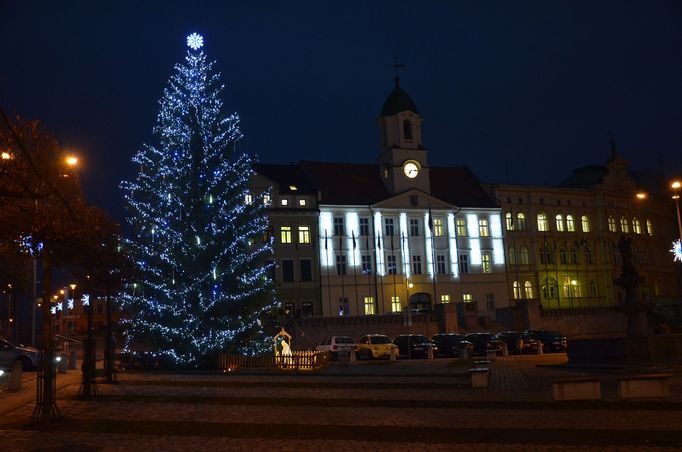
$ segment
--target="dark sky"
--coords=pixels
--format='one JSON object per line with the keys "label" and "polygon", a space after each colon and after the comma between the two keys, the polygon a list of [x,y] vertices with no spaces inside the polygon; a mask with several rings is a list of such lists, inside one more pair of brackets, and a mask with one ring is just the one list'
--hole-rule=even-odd
{"label": "dark sky", "polygon": [[682,175],[682,3],[678,1],[483,1],[362,1],[134,2],[20,1],[0,0],[0,105],[6,112],[42,120],[64,146],[83,155],[84,182],[89,199],[123,217],[117,182],[134,174],[130,156],[146,142],[151,142],[161,92],[175,64],[185,56],[185,35],[195,31],[205,35],[205,50],[224,77],[226,110],[241,113],[245,148],[267,162],[310,160],[372,162],[379,150],[377,119],[382,103],[393,86],[391,64],[395,55],[408,66],[401,71],[402,87],[411,95],[424,119],[424,139],[432,165],[469,165],[484,182],[555,184],[569,175],[572,168],[605,161],[609,154],[608,133],[612,131],[620,151],[634,168],[664,169],[667,176]]}

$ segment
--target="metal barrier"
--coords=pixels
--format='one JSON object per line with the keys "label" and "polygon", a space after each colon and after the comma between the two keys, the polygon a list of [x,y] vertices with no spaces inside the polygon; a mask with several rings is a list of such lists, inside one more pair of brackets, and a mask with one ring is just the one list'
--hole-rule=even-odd
{"label": "metal barrier", "polygon": [[274,354],[250,356],[234,355],[229,355],[223,354],[219,355],[218,364],[219,369],[227,371],[234,371],[241,368],[262,369],[275,369],[297,371],[313,371],[324,367],[329,363],[330,357],[329,352],[307,351],[294,351],[287,355],[274,355]]}

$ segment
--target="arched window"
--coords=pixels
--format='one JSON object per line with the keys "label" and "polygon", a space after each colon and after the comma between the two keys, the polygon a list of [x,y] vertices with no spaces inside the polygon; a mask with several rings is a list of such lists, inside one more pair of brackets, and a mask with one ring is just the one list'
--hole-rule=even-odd
{"label": "arched window", "polygon": [[593,264],[593,258],[591,249],[586,247],[584,250],[585,262],[587,264]]}
{"label": "arched window", "polygon": [[412,126],[410,121],[409,120],[405,120],[404,122],[403,120],[403,131],[404,139],[408,140],[412,140],[413,137],[412,132]]}
{"label": "arched window", "polygon": [[595,281],[591,280],[590,280],[588,284],[590,296],[592,297],[596,297],[597,295],[597,289]]}
{"label": "arched window", "polygon": [[516,226],[518,230],[526,230],[527,228],[526,223],[526,219],[525,214],[520,212],[521,213],[517,213],[517,221]]}
{"label": "arched window", "polygon": [[647,219],[646,222],[646,233],[649,235],[653,235],[652,223],[651,220]]}
{"label": "arched window", "polygon": [[575,224],[574,219],[572,215],[567,215],[566,218],[566,228],[568,232],[575,232]]}
{"label": "arched window", "polygon": [[626,217],[621,217],[620,223],[621,231],[621,232],[625,233],[629,233],[629,225],[628,221]]}
{"label": "arched window", "polygon": [[521,294],[520,285],[518,281],[514,281],[513,284],[513,296],[516,300],[517,299],[521,298]]}
{"label": "arched window", "polygon": [[569,262],[572,264],[577,264],[577,252],[575,248],[571,248],[570,251],[569,258]]}
{"label": "arched window", "polygon": [[515,250],[513,247],[509,247],[508,251],[509,261],[510,265],[515,265],[516,263],[516,255]]}
{"label": "arched window", "polygon": [[548,247],[542,247],[544,248],[540,248],[540,260],[541,264],[554,264],[555,262],[555,255],[553,251]]}
{"label": "arched window", "polygon": [[527,247],[523,246],[521,246],[519,252],[519,261],[521,265],[529,265],[529,252]]}
{"label": "arched window", "polygon": [[565,248],[561,248],[559,252],[560,258],[560,263],[565,265],[566,264],[568,263],[568,256]]}
{"label": "arched window", "polygon": [[555,216],[556,222],[556,231],[561,232],[565,231],[564,230],[564,223],[563,216],[560,214],[559,214]]}
{"label": "arched window", "polygon": [[590,232],[590,221],[588,216],[583,215],[581,218],[582,227],[582,231],[586,233],[589,232]]}
{"label": "arched window", "polygon": [[506,230],[514,230],[514,224],[513,217],[512,213],[508,212],[505,215]]}
{"label": "arched window", "polygon": [[633,232],[637,234],[641,234],[642,232],[641,227],[641,223],[639,219],[639,218],[634,217],[632,222],[633,224]]}
{"label": "arched window", "polygon": [[539,232],[548,231],[548,223],[546,214],[540,212],[537,216],[537,227]]}
{"label": "arched window", "polygon": [[542,286],[542,294],[543,298],[548,299],[556,299],[558,294],[557,289],[557,281],[553,278],[549,277],[544,280]]}
{"label": "arched window", "polygon": [[525,281],[524,286],[525,298],[527,299],[531,299],[534,297],[532,284],[531,281]]}
{"label": "arched window", "polygon": [[608,227],[610,232],[617,232],[616,220],[615,219],[613,216],[609,216],[608,219]]}

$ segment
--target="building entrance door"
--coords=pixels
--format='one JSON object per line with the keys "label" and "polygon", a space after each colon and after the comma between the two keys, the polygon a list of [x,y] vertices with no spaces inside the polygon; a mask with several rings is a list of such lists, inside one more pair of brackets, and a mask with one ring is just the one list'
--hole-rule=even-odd
{"label": "building entrance door", "polygon": [[424,312],[431,312],[431,298],[430,294],[426,293],[415,293],[410,296],[410,303],[411,311],[415,313]]}

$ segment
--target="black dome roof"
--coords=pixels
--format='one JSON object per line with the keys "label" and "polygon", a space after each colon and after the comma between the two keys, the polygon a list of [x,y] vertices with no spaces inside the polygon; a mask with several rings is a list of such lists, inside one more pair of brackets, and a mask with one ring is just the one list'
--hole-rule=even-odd
{"label": "black dome roof", "polygon": [[396,85],[392,92],[388,96],[382,107],[381,116],[391,116],[404,111],[410,111],[418,114],[418,112],[415,104],[408,94],[400,88],[399,81],[401,80],[396,76],[395,81]]}

